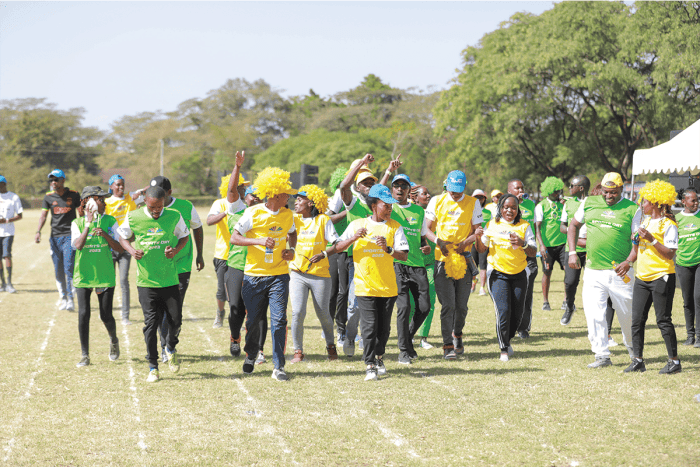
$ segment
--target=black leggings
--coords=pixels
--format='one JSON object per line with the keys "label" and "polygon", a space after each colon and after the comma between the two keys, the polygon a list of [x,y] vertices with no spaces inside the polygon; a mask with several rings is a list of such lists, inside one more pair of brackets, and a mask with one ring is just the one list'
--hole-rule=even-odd
{"label": "black leggings", "polygon": [[[84,356],[89,355],[89,326],[91,314],[90,305],[90,298],[93,288],[76,288],[76,293],[78,301],[79,314],[78,319],[78,326],[82,352]],[[115,287],[111,287],[96,295],[99,303],[100,317],[106,328],[113,343],[118,341],[116,334],[116,326],[112,311],[113,307],[113,298]]]}
{"label": "black leggings", "polygon": [[688,337],[697,338],[700,332],[696,331],[696,326],[700,326],[700,264],[691,267],[687,267],[676,265],[676,271],[681,288],[682,293],[686,327]]}
{"label": "black leggings", "polygon": [[632,326],[631,326],[634,356],[641,359],[643,354],[645,327],[649,311],[653,302],[655,310],[657,325],[665,342],[669,359],[677,356],[677,343],[675,330],[671,318],[676,279],[675,274],[669,274],[666,281],[662,278],[651,281],[635,280],[632,307]]}

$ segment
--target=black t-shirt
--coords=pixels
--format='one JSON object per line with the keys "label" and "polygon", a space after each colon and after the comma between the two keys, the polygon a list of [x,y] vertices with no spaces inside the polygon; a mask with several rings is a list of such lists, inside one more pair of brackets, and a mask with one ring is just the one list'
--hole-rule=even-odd
{"label": "black t-shirt", "polygon": [[47,193],[42,203],[42,209],[46,210],[51,212],[51,237],[59,237],[71,235],[71,223],[76,217],[76,209],[80,204],[80,194],[67,188],[64,191],[63,196],[59,196],[56,192]]}

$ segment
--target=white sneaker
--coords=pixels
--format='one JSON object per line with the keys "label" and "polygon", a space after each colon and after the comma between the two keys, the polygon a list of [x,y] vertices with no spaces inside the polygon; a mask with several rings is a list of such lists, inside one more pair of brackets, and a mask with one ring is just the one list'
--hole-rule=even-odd
{"label": "white sneaker", "polygon": [[146,381],[150,383],[157,382],[159,379],[159,374],[158,369],[154,369],[156,368],[150,370],[149,374]]}
{"label": "white sneaker", "polygon": [[504,362],[508,362],[509,361],[509,357],[507,352],[502,352],[500,355],[500,361]]}
{"label": "white sneaker", "polygon": [[353,357],[355,353],[355,344],[348,339],[346,338],[343,342],[343,351],[347,357]]}
{"label": "white sneaker", "polygon": [[125,318],[121,320],[122,324],[122,325],[127,326],[132,324],[130,320],[127,318]]}
{"label": "white sneaker", "polygon": [[5,290],[6,292],[11,294],[16,292],[16,289],[11,285],[13,284],[8,283],[5,288]]}
{"label": "white sneaker", "polygon": [[378,380],[377,368],[373,365],[367,365],[366,374],[364,381],[374,381]]}
{"label": "white sneaker", "polygon": [[433,347],[427,340],[427,338],[422,338],[420,342],[420,347],[427,350],[430,349],[434,348]]}
{"label": "white sneaker", "polygon": [[479,296],[483,296],[487,295],[487,292],[482,288],[480,288],[480,290],[478,294]]}
{"label": "white sneaker", "polygon": [[383,361],[383,358],[377,358],[376,361],[377,362],[376,366],[377,374],[380,375],[385,375],[387,371]]}
{"label": "white sneaker", "polygon": [[73,311],[75,310],[74,305],[74,303],[72,299],[66,299],[66,305],[65,310],[69,311]]}
{"label": "white sneaker", "polygon": [[261,364],[266,362],[265,356],[264,355],[262,351],[259,351],[259,353],[255,361],[256,364]]}
{"label": "white sneaker", "polygon": [[58,310],[66,310],[67,306],[67,300],[64,298],[62,298],[58,300],[57,303]]}
{"label": "white sneaker", "polygon": [[613,347],[618,346],[618,344],[610,335],[608,338],[608,347]]}

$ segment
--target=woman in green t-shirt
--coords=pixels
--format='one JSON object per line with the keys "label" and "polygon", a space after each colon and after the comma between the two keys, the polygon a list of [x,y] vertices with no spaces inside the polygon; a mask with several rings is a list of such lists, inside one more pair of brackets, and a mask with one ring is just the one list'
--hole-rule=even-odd
{"label": "woman in green t-shirt", "polygon": [[73,282],[76,289],[79,313],[78,324],[82,353],[82,357],[77,367],[90,365],[89,346],[90,299],[93,287],[98,299],[101,319],[105,325],[111,339],[109,358],[113,361],[119,357],[119,343],[116,333],[116,326],[112,311],[115,282],[115,271],[112,259],[112,250],[119,253],[125,251],[114,238],[118,225],[115,218],[105,214],[105,197],[110,195],[97,186],[86,186],[81,193],[80,217],[73,220],[71,227],[71,245],[76,251],[74,275]]}
{"label": "woman in green t-shirt", "polygon": [[676,257],[676,271],[681,287],[684,306],[687,339],[684,344],[700,348],[700,331],[695,327],[700,325],[700,213],[697,190],[692,187],[680,191],[679,197],[685,209],[677,216],[679,235],[679,242]]}

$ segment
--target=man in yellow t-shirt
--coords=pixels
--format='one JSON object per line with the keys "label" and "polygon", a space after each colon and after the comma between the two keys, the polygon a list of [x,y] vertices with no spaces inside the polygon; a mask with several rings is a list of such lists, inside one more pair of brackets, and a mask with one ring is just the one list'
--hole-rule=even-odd
{"label": "man in yellow t-shirt", "polygon": [[[244,374],[252,374],[259,349],[259,327],[269,305],[272,334],[273,358],[274,367],[272,378],[279,381],[287,381],[288,377],[284,371],[287,321],[287,306],[289,291],[289,267],[287,261],[294,260],[297,235],[293,219],[293,212],[286,207],[290,195],[298,193],[290,186],[289,173],[278,168],[268,167],[259,174],[254,184],[259,198],[266,198],[265,203],[247,208],[238,221],[231,235],[231,243],[235,245],[246,246],[247,252],[242,289],[243,300],[247,311],[246,327],[247,329],[243,370]],[[287,239],[291,248],[286,248]]]}
{"label": "man in yellow t-shirt", "polygon": [[222,178],[222,185],[220,189],[222,198],[218,199],[213,203],[206,220],[208,226],[216,225],[216,236],[213,262],[217,279],[217,290],[216,295],[217,309],[213,327],[218,328],[222,327],[225,313],[225,302],[226,298],[225,283],[225,274],[227,269],[230,235],[227,222],[227,212],[230,206],[237,201],[244,198],[245,187],[251,183],[245,180],[240,173],[241,166],[244,160],[245,151],[235,153],[235,166],[230,176]]}
{"label": "man in yellow t-shirt", "polygon": [[432,199],[426,210],[424,224],[426,237],[437,244],[434,273],[436,293],[442,307],[441,314],[441,329],[443,341],[444,359],[455,360],[458,354],[463,354],[462,333],[468,310],[468,302],[471,289],[472,275],[467,267],[462,279],[455,279],[448,276],[444,265],[449,255],[464,255],[469,252],[476,238],[474,233],[483,221],[481,207],[475,198],[464,193],[466,186],[466,176],[463,171],[455,170],[448,174],[445,185],[447,192]]}

